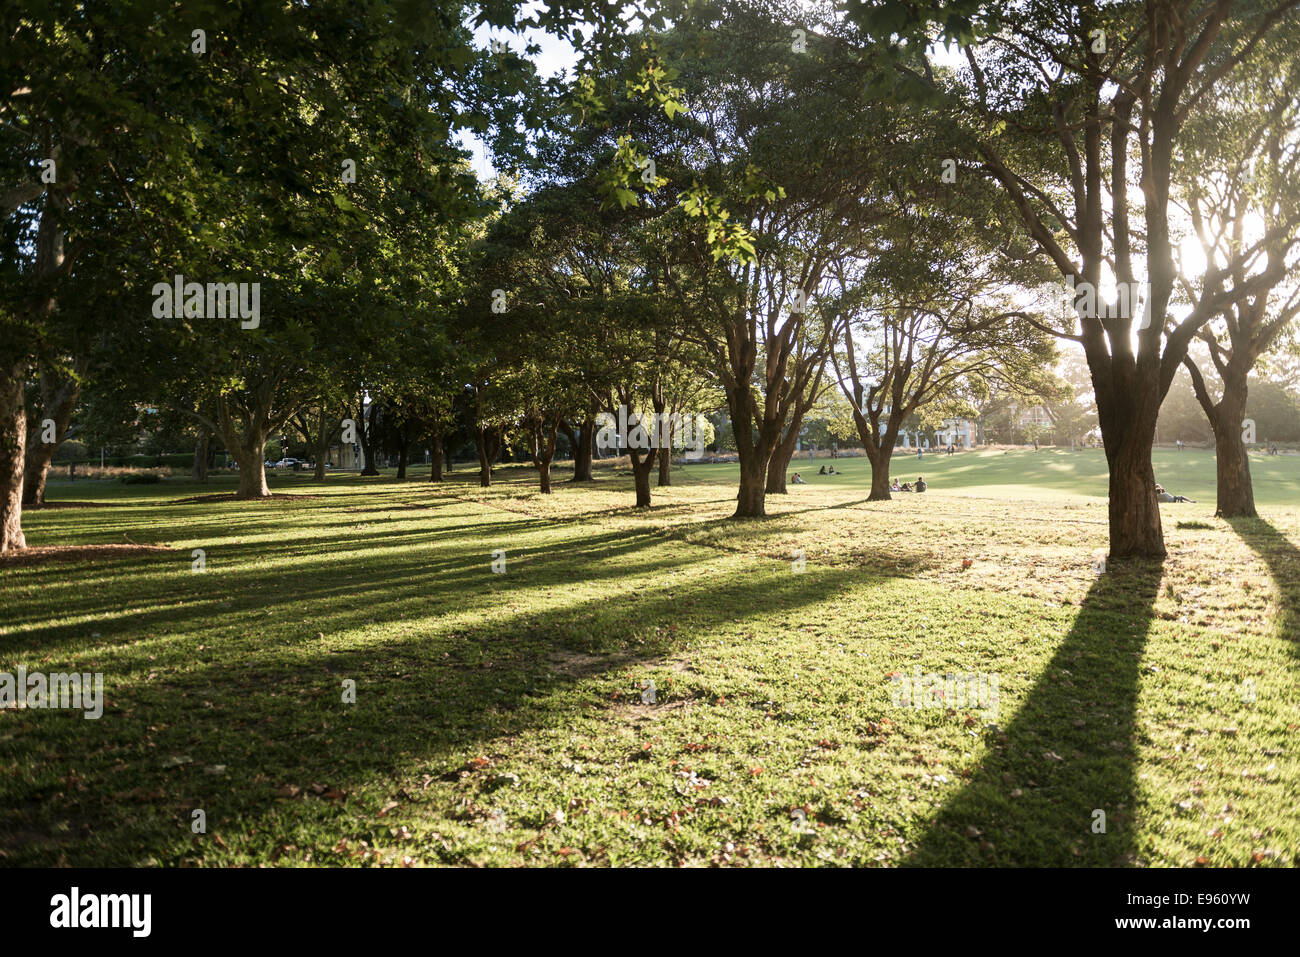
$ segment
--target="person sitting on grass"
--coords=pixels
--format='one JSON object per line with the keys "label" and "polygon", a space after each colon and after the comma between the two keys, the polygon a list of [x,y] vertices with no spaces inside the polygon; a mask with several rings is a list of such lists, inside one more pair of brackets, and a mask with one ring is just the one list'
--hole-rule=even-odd
{"label": "person sitting on grass", "polygon": [[833,466],[834,465],[830,466],[829,470],[827,474],[832,475],[833,475],[837,474]]}
{"label": "person sitting on grass", "polygon": [[919,493],[927,491],[928,486],[923,477],[919,477],[914,490]]}
{"label": "person sitting on grass", "polygon": [[899,490],[899,491],[904,492],[912,492],[913,489],[910,483],[904,482]]}
{"label": "person sitting on grass", "polygon": [[1162,485],[1158,484],[1155,486],[1158,501],[1162,502],[1191,503],[1195,504],[1195,501],[1180,495],[1174,495],[1166,491]]}
{"label": "person sitting on grass", "polygon": [[818,473],[819,475],[823,475],[827,474],[827,469],[825,465],[822,465]]}
{"label": "person sitting on grass", "polygon": [[894,492],[902,491],[902,487],[897,479],[894,479],[891,485],[890,490]]}
{"label": "person sitting on grass", "polygon": [[806,484],[799,472],[794,472],[792,479],[792,484]]}

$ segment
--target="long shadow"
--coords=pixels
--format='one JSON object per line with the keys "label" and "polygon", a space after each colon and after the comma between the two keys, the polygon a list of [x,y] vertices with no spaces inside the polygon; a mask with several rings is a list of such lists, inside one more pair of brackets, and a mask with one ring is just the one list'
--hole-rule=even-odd
{"label": "long shadow", "polygon": [[1280,596],[1279,634],[1286,640],[1293,655],[1300,656],[1300,550],[1288,537],[1263,518],[1226,520],[1237,535],[1266,565]]}
{"label": "long shadow", "polygon": [[[1115,564],[1090,589],[1072,627],[1004,730],[990,734],[990,753],[957,794],[947,802],[926,827],[903,866],[1117,866],[1128,864],[1136,846],[1134,838],[1136,711],[1140,680],[1140,659],[1148,634],[1161,579],[1161,567],[1154,562]],[[1105,833],[1094,831],[1097,810],[1105,812]]]}
{"label": "long shadow", "polygon": [[[273,859],[281,842],[311,848],[322,861],[339,835],[365,833],[380,810],[378,793],[358,807],[353,797],[334,803],[309,791],[289,801],[281,787],[318,783],[351,794],[381,782],[409,785],[423,773],[444,782],[407,800],[455,801],[457,770],[473,754],[492,754],[496,741],[534,729],[565,727],[578,709],[609,706],[594,690],[575,700],[571,693],[582,681],[622,671],[635,662],[656,659],[745,610],[759,614],[833,600],[855,576],[831,569],[795,576],[760,568],[721,583],[710,576],[642,593],[635,605],[619,611],[644,626],[670,621],[682,624],[679,636],[657,629],[631,644],[608,634],[591,635],[590,619],[609,612],[608,596],[588,597],[548,611],[524,609],[485,621],[471,633],[413,635],[331,652],[279,642],[254,656],[223,655],[162,679],[137,671],[118,676],[106,695],[111,705],[102,721],[86,722],[71,714],[24,715],[19,742],[0,742],[0,759],[14,760],[21,750],[42,749],[48,755],[78,755],[75,788],[62,761],[42,762],[0,782],[0,843],[13,863],[101,864],[180,863],[197,852],[188,827],[190,807],[205,807],[211,832],[249,836],[244,848]],[[659,561],[629,559],[623,573],[638,577],[659,572]],[[435,841],[416,851],[455,864],[458,852]],[[357,681],[357,705],[340,704],[339,683],[347,677]],[[591,658],[580,671],[567,666],[564,655],[577,651]]]}
{"label": "long shadow", "polygon": [[[330,609],[318,619],[321,627],[341,630],[391,613],[400,618],[404,603],[429,595],[431,588],[442,594],[459,587],[498,587],[503,581],[488,573],[488,546],[472,545],[459,536],[437,556],[413,549],[378,565],[372,555],[360,550],[319,566],[281,568],[277,575],[292,577],[291,589],[279,589],[255,563],[259,551],[253,546],[225,549],[208,560],[228,562],[230,567],[219,574],[191,576],[187,552],[170,561],[176,577],[150,577],[148,573],[160,567],[157,561],[134,559],[112,565],[119,579],[135,583],[132,589],[115,589],[111,595],[79,588],[73,580],[35,597],[27,608],[12,608],[5,642],[22,643],[31,651],[50,651],[68,641],[84,641],[87,627],[79,616],[93,615],[104,620],[95,626],[102,634],[98,643],[112,644],[118,635],[135,635],[143,630],[180,623],[196,616],[210,615],[233,597],[257,596],[257,609],[298,608],[321,602]],[[565,543],[517,545],[507,551],[514,575],[505,580],[513,584],[560,584],[570,579],[576,562],[586,580],[619,580],[627,569],[616,561],[633,558],[636,552],[663,542],[653,530],[637,534],[616,531]],[[69,618],[68,624],[48,625],[48,602],[53,593],[60,614]],[[665,556],[644,570],[663,573],[680,564],[680,559]],[[435,536],[425,532],[421,537],[426,547]],[[243,606],[232,613],[247,616],[250,610]],[[178,598],[186,599],[183,608],[175,605]],[[78,596],[57,594],[58,589]]]}

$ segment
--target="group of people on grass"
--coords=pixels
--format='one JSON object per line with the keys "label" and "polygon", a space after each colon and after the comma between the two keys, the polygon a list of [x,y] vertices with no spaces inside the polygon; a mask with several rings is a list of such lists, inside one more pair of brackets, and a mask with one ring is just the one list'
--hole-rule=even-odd
{"label": "group of people on grass", "polygon": [[[914,492],[923,493],[929,488],[923,477],[919,476],[915,484],[906,482],[900,483],[896,478],[892,482],[890,488],[891,492]],[[1186,496],[1170,494],[1162,485],[1156,484],[1155,489],[1158,501],[1174,503],[1196,503]],[[843,474],[836,472],[832,464],[829,468],[823,464],[817,475],[830,475]],[[799,472],[794,472],[791,478],[791,484],[808,484]]]}
{"label": "group of people on grass", "polygon": [[[929,486],[922,477],[918,477],[916,483],[899,483],[896,478],[891,485],[891,491],[900,492],[925,492]],[[799,472],[794,472],[791,477],[791,484],[807,484]],[[833,466],[828,469],[823,465],[818,475],[828,475],[843,474],[835,472]]]}

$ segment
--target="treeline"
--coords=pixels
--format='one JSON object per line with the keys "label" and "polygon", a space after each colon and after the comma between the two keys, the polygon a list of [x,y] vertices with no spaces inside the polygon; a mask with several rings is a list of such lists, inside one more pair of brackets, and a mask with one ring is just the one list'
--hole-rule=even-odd
{"label": "treeline", "polygon": [[[1163,402],[1184,374],[1216,440],[1221,515],[1254,514],[1244,429],[1252,372],[1291,341],[1300,298],[1297,282],[1300,1],[1209,3],[1189,20],[1183,3],[856,3],[846,10],[770,0],[521,6],[237,2],[184,22],[162,0],[124,0],[110,9],[57,0],[5,9],[0,145],[5,223],[0,310],[0,549],[23,547],[22,500],[39,501],[53,452],[68,435],[130,433],[144,412],[173,417],[205,463],[219,444],[238,462],[240,498],[266,497],[266,444],[291,433],[319,470],[331,445],[357,444],[371,473],[380,454],[406,468],[427,448],[437,482],[451,447],[471,448],[484,486],[508,447],[523,449],[547,493],[557,452],[571,447],[580,483],[601,446],[630,458],[637,506],[651,506],[653,482],[670,482],[672,454],[728,434],[741,466],[735,518],[762,519],[807,425],[864,449],[872,465],[871,499],[889,499],[889,459],[906,425],[974,417],[995,402],[1055,407],[1064,432],[1099,430],[1109,469],[1111,555],[1162,557],[1165,548],[1150,458]],[[526,38],[505,46],[476,42],[474,25],[549,31],[580,51],[574,74],[541,78]],[[480,183],[458,138],[467,130],[485,139],[502,176]],[[1087,364],[1062,364],[1062,342]]]}

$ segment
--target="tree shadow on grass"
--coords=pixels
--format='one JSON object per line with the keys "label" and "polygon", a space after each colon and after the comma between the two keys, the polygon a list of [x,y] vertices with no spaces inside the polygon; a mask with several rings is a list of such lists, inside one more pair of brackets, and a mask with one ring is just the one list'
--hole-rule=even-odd
{"label": "tree shadow on grass", "polygon": [[[114,680],[103,721],[86,721],[71,713],[22,714],[12,728],[34,760],[0,786],[0,847],[17,864],[174,864],[217,852],[189,834],[190,808],[204,807],[210,832],[239,835],[242,853],[273,861],[282,843],[312,850],[322,862],[339,837],[363,835],[374,841],[388,832],[382,802],[402,785],[418,784],[402,802],[452,802],[460,768],[479,754],[493,755],[504,738],[538,729],[569,728],[580,711],[609,707],[606,688],[583,685],[674,652],[686,641],[745,614],[764,614],[832,600],[855,577],[832,568],[800,575],[753,567],[722,579],[704,575],[637,592],[631,605],[627,584],[663,573],[665,556],[641,553],[650,536],[636,536],[621,555],[622,575],[611,578],[607,592],[545,609],[519,609],[453,634],[424,630],[334,651],[288,642],[265,648],[259,655],[201,662],[181,673],[162,676],[137,669]],[[457,848],[436,849],[437,841],[415,852],[461,863]],[[356,681],[356,705],[340,703],[342,680]],[[15,759],[17,744],[0,742],[0,759]],[[653,627],[666,622],[681,623],[680,633]],[[441,582],[441,587],[458,594],[464,584]],[[714,699],[710,689],[697,689],[701,701]]]}
{"label": "tree shadow on grass", "polygon": [[1293,655],[1300,655],[1300,549],[1282,532],[1263,518],[1241,518],[1227,520],[1235,533],[1266,565],[1280,597],[1280,607],[1278,634],[1286,640]]}
{"label": "tree shadow on grass", "polygon": [[[208,554],[211,575],[192,575],[188,552],[173,552],[162,575],[158,558],[121,560],[111,564],[116,584],[112,590],[89,588],[75,577],[59,582],[50,569],[40,570],[52,580],[10,606],[4,640],[31,653],[84,644],[93,618],[97,645],[112,645],[120,638],[160,629],[171,630],[206,616],[240,616],[252,626],[249,613],[310,614],[311,630],[340,631],[372,620],[400,620],[418,610],[432,613],[421,601],[432,596],[523,587],[556,587],[571,580],[576,566],[585,581],[619,580],[638,551],[664,543],[654,532],[634,533],[616,530],[572,540],[523,544],[516,522],[508,528],[510,577],[490,574],[491,540],[427,531],[384,536],[377,542],[336,539],[354,546],[318,564],[294,564],[335,543],[334,537],[293,541],[277,549],[284,562],[271,572],[256,565],[261,545],[229,547]],[[637,566],[644,573],[666,573],[681,566],[681,556],[666,556]],[[372,546],[402,546],[400,553],[377,561]],[[67,622],[53,625],[48,620],[53,607]],[[75,571],[93,574],[96,566],[86,564]],[[246,605],[248,596],[256,596],[255,607]],[[535,531],[541,523],[520,523]]]}
{"label": "tree shadow on grass", "polygon": [[[926,825],[904,866],[1117,866],[1131,863],[1136,846],[1134,816],[1136,797],[1135,723],[1142,653],[1146,643],[1161,579],[1161,566],[1152,562],[1116,564],[1091,587],[1068,634],[1003,731],[991,733],[989,754],[962,787]],[[1094,833],[1095,811],[1105,811],[1105,833]]]}

